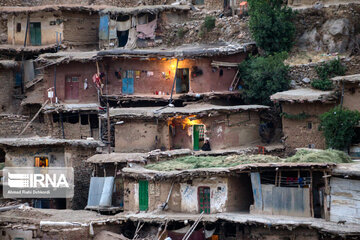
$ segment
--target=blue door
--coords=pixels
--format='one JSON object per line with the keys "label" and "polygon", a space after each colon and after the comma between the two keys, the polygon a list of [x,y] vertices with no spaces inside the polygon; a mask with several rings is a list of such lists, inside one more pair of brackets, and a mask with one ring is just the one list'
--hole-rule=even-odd
{"label": "blue door", "polygon": [[99,33],[99,39],[102,40],[108,40],[109,38],[109,16],[107,15],[102,15],[104,16],[100,16]]}
{"label": "blue door", "polygon": [[132,70],[126,70],[128,71],[124,71],[123,75],[122,84],[122,93],[125,94],[133,94],[134,92],[134,71]]}

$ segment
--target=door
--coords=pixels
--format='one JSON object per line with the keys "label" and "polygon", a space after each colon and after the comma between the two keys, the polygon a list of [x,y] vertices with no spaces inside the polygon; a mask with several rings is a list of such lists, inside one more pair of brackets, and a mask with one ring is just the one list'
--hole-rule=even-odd
{"label": "door", "polygon": [[181,69],[177,69],[176,76],[176,93],[185,93],[189,92],[189,70],[188,68],[185,68]]}
{"label": "door", "polygon": [[78,100],[79,98],[79,77],[77,76],[68,76],[66,77],[65,86],[65,99],[68,100]]}
{"label": "door", "polygon": [[208,187],[198,187],[198,195],[199,213],[205,212],[203,213],[207,214],[210,214],[210,188]]}
{"label": "door", "polygon": [[195,151],[200,150],[201,147],[204,142],[204,125],[194,125],[193,128],[193,148]]}
{"label": "door", "polygon": [[30,42],[32,46],[40,46],[41,44],[41,23],[39,22],[34,22],[29,24],[30,26]]}
{"label": "door", "polygon": [[144,180],[139,180],[139,207],[140,211],[147,211],[148,209],[148,181]]}
{"label": "door", "polygon": [[134,71],[132,70],[128,70],[123,72],[122,87],[122,93],[125,94],[133,94],[134,92]]}

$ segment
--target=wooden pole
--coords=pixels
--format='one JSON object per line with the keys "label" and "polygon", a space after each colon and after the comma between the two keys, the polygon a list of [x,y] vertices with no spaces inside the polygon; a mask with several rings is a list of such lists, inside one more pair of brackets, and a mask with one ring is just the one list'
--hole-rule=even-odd
{"label": "wooden pole", "polygon": [[21,136],[27,129],[36,118],[40,113],[44,107],[45,107],[49,100],[46,100],[46,101],[38,111],[35,115],[25,127],[20,133],[18,136]]}
{"label": "wooden pole", "polygon": [[314,217],[314,211],[313,206],[314,208],[313,201],[313,174],[311,169],[310,172],[310,185],[309,189],[310,193],[310,207],[311,217]]}
{"label": "wooden pole", "polygon": [[324,206],[324,210],[325,220],[328,221],[330,220],[330,215],[328,209],[327,195],[328,197],[330,194],[328,180],[327,174],[325,170],[324,169],[323,174],[325,176],[323,176],[325,184],[324,197],[324,203],[323,201]]}
{"label": "wooden pole", "polygon": [[109,102],[107,102],[107,125],[108,137],[107,135],[108,139],[108,153],[110,153],[111,149],[111,135],[110,130],[111,132],[110,120],[110,116],[109,109],[110,111]]}

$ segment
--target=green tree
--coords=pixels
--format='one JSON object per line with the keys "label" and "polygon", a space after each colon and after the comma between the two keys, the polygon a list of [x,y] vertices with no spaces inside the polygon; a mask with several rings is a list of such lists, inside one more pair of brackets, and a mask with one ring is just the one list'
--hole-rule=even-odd
{"label": "green tree", "polygon": [[325,113],[320,116],[320,130],[322,131],[326,141],[327,147],[340,150],[347,149],[351,145],[352,139],[355,135],[354,127],[359,123],[360,119],[360,113],[357,111],[352,111],[347,109],[343,109],[339,106],[338,106]]}
{"label": "green tree", "polygon": [[342,65],[340,60],[341,59],[337,58],[325,63],[321,64],[321,65],[316,67],[315,69],[319,78],[320,79],[315,79],[311,82],[311,86],[317,89],[325,91],[330,90],[334,88],[332,81],[331,82],[330,78],[341,75],[340,76],[344,75],[346,71],[346,67]]}
{"label": "green tree", "polygon": [[243,82],[243,87],[244,91],[243,94],[245,103],[259,104],[271,105],[270,96],[276,92],[283,91],[289,89],[290,80],[288,75],[289,67],[284,64],[284,61],[287,57],[287,53],[284,52],[264,57],[251,57],[247,60],[241,63],[239,66],[240,75]]}
{"label": "green tree", "polygon": [[249,0],[249,12],[250,18],[249,27],[256,44],[268,54],[272,54],[276,52],[289,51],[292,47],[294,43],[295,31],[295,26],[292,21],[295,15],[292,9],[283,4],[281,0]]}

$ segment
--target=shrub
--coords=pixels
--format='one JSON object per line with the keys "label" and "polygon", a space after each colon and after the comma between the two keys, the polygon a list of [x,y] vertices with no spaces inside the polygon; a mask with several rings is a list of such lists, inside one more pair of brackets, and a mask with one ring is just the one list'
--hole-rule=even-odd
{"label": "shrub", "polygon": [[215,28],[215,17],[211,16],[206,16],[203,23],[202,28],[202,29],[207,31],[208,32]]}
{"label": "shrub", "polygon": [[327,147],[340,150],[347,149],[351,145],[352,139],[355,135],[355,126],[359,123],[360,119],[360,113],[357,111],[352,111],[347,109],[343,109],[339,106],[338,106],[325,113],[320,116],[320,130],[322,131],[326,141]]}
{"label": "shrub", "polygon": [[178,38],[182,39],[185,35],[187,31],[183,28],[181,27],[180,27],[177,33]]}
{"label": "shrub", "polygon": [[294,43],[295,31],[295,26],[292,21],[295,15],[291,8],[284,6],[280,0],[249,0],[249,12],[250,18],[249,27],[256,44],[268,54],[272,54],[276,52],[289,51],[292,47]]}
{"label": "shrub", "polygon": [[244,101],[247,103],[256,104],[254,103],[260,104],[271,105],[270,96],[277,92],[287,90],[289,87],[290,80],[288,74],[289,67],[284,64],[284,61],[287,57],[287,53],[278,53],[274,55],[270,55],[266,57],[251,57],[247,60],[240,64],[239,69],[241,78],[243,82],[243,86],[244,92],[243,91]]}
{"label": "shrub", "polygon": [[321,65],[316,67],[315,69],[319,78],[312,81],[311,86],[317,89],[322,90],[329,90],[333,89],[333,84],[330,78],[341,75],[344,75],[346,71],[346,67],[343,66],[339,58],[338,58],[322,64]]}

